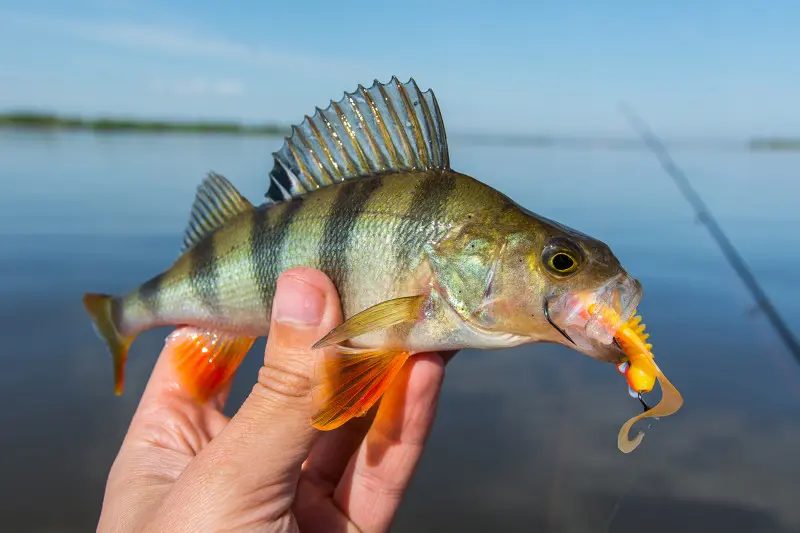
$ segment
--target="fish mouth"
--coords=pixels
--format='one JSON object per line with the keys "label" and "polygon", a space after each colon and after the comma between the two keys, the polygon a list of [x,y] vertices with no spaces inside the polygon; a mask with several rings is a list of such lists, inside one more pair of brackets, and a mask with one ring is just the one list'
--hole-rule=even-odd
{"label": "fish mouth", "polygon": [[608,280],[600,287],[594,290],[574,291],[568,292],[556,298],[546,300],[544,304],[544,314],[550,325],[579,350],[593,357],[615,363],[624,355],[624,351],[615,338],[616,330],[607,322],[597,319],[588,312],[593,305],[612,308],[620,318],[620,323],[625,323],[632,318],[642,298],[643,290],[640,282],[626,274],[620,274]]}

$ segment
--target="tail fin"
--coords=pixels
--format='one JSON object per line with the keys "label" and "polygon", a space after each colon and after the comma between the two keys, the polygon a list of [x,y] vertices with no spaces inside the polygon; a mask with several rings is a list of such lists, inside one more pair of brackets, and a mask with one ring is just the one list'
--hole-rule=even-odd
{"label": "tail fin", "polygon": [[105,341],[113,359],[115,391],[117,395],[122,394],[123,388],[125,364],[129,347],[134,337],[125,337],[119,333],[118,326],[112,313],[112,309],[116,302],[115,296],[100,294],[85,294],[83,300],[85,306],[92,319],[93,325],[99,336]]}

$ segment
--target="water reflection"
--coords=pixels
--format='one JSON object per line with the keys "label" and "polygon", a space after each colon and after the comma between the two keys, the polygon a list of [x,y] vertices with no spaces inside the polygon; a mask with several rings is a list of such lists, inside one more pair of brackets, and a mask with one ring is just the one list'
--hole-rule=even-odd
{"label": "water reflection", "polygon": [[[791,531],[800,528],[796,472],[800,472],[800,371],[761,318],[749,316],[750,298],[647,154],[570,153],[454,147],[452,158],[460,170],[480,175],[529,206],[607,240],[645,287],[642,311],[663,368],[685,397],[683,410],[655,424],[633,455],[622,455],[615,447],[619,426],[639,409],[614,369],[559,346],[526,347],[492,352],[464,351],[450,363],[437,423],[413,487],[397,521],[395,531],[618,531]],[[0,199],[0,322],[5,337],[0,388],[7,407],[0,415],[0,470],[3,474],[0,518],[10,529],[84,531],[94,528],[107,474],[167,330],[147,331],[132,345],[124,397],[112,396],[111,364],[80,306],[80,296],[85,290],[125,291],[175,259],[194,187],[208,168],[224,171],[257,202],[266,173],[269,142],[235,139],[164,139],[159,142],[123,136],[97,140],[64,136],[46,143],[16,140],[15,158],[1,173],[25,178]],[[766,209],[765,194],[772,194],[778,204],[787,201],[779,191],[797,167],[788,160],[752,162],[755,156],[692,154],[688,166],[700,176],[699,185],[792,325],[799,324],[800,237],[776,230],[798,221],[796,214]],[[741,198],[719,187],[715,167],[738,157],[762,180],[774,176],[773,189],[758,188],[743,170],[730,179],[751,190],[752,202],[733,205]],[[227,412],[233,413],[251,387],[265,343],[258,341],[237,375]],[[634,186],[661,200],[648,207],[635,202]],[[621,183],[615,206],[630,204],[623,212],[612,211],[608,183]],[[781,249],[781,264],[765,260],[763,249]],[[15,151],[0,145],[0,156]]]}

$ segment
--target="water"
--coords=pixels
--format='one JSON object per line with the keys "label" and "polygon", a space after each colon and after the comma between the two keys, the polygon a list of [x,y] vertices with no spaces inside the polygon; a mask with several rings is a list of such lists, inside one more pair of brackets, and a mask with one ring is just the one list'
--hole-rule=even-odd
{"label": "water", "polygon": [[[636,452],[623,456],[615,447],[618,427],[638,409],[615,370],[561,347],[539,346],[491,352],[463,351],[449,366],[437,422],[427,450],[396,523],[395,531],[614,531],[800,531],[799,489],[800,455],[800,371],[762,317],[749,315],[752,300],[650,153],[509,149],[452,144],[450,157],[456,169],[480,177],[531,209],[604,239],[646,287],[642,310],[663,368],[685,396],[682,412],[656,423]],[[95,527],[108,472],[164,337],[165,329],[142,334],[131,349],[124,397],[112,396],[111,365],[82,308],[80,297],[86,290],[112,292],[130,288],[169,264],[176,256],[193,193],[204,172],[212,169],[227,175],[251,200],[260,201],[278,139],[190,136],[2,133],[0,139],[0,329],[4,337],[0,422],[0,522],[13,531],[87,531]],[[681,151],[675,155],[795,331],[800,331],[800,242],[796,174],[800,155]],[[237,376],[227,412],[234,412],[252,386],[264,341],[257,343]]]}

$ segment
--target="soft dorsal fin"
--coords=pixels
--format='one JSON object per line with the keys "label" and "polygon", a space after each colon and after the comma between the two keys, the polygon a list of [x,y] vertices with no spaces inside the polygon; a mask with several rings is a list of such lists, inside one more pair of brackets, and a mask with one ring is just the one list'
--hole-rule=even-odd
{"label": "soft dorsal fin", "polygon": [[445,128],[434,93],[430,89],[422,93],[413,78],[403,85],[394,75],[388,83],[383,84],[375,80],[372,86],[366,90],[361,84],[356,91],[347,94],[338,102],[332,101],[326,110],[317,108],[313,117],[306,116],[302,124],[293,126],[291,136],[287,137],[281,149],[273,154],[275,162],[270,174],[271,182],[266,195],[268,202],[280,202],[316,189],[349,179],[385,173],[449,168],[449,156]]}
{"label": "soft dorsal fin", "polygon": [[205,236],[221,226],[228,220],[236,215],[253,208],[252,204],[240,194],[232,184],[224,177],[211,171],[204,179],[198,187],[191,211],[189,222],[184,235],[181,252],[185,251],[192,247]]}

